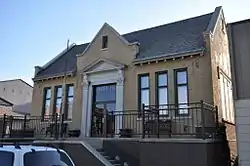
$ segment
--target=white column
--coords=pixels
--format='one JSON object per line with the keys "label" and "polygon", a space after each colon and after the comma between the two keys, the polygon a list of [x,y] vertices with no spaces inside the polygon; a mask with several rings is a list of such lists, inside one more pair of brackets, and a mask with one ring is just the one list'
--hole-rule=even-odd
{"label": "white column", "polygon": [[118,73],[118,77],[116,87],[116,111],[120,111],[116,113],[114,114],[117,115],[121,115],[121,116],[114,116],[116,117],[115,120],[115,127],[116,133],[119,133],[119,129],[123,128],[122,118],[122,113],[121,111],[124,111],[124,75],[123,70],[119,70]]}
{"label": "white column", "polygon": [[86,137],[90,137],[91,135],[91,131],[92,115],[92,95],[93,87],[91,82],[90,82],[88,90],[88,100],[85,102],[88,102],[87,106],[86,115]]}
{"label": "white column", "polygon": [[89,82],[86,74],[84,74],[83,79],[82,86],[83,84],[82,100],[82,116],[81,121],[82,119],[81,124],[81,137],[86,137],[88,134],[87,127],[88,117],[87,119],[88,115],[88,102],[89,86]]}

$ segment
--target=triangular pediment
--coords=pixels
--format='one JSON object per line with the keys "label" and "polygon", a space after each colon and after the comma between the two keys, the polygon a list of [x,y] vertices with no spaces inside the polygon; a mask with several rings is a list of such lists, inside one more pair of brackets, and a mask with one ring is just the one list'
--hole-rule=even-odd
{"label": "triangular pediment", "polygon": [[85,68],[84,67],[83,72],[90,73],[96,72],[107,71],[111,70],[122,69],[124,66],[124,64],[123,64],[109,60],[105,59],[97,59],[99,60],[95,61]]}

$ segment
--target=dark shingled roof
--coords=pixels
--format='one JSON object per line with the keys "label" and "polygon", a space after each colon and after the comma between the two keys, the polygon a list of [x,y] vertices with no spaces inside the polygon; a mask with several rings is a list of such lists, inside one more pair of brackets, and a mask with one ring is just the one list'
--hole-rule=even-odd
{"label": "dark shingled roof", "polygon": [[56,76],[64,74],[64,72],[68,73],[76,71],[76,62],[77,58],[76,55],[83,52],[88,45],[88,43],[87,43],[80,45],[76,45],[71,48],[65,53],[61,56],[54,62],[47,67],[48,68],[43,69],[37,74],[36,78],[41,77],[52,76]]}
{"label": "dark shingled roof", "polygon": [[[136,42],[140,43],[140,52],[137,56],[137,60],[148,58],[154,58],[162,55],[169,56],[177,53],[197,51],[198,50],[202,50],[204,47],[203,33],[207,28],[210,21],[213,13],[208,14],[180,21],[167,24],[155,27],[137,31],[122,35],[127,41],[131,43]],[[88,45],[90,43],[86,43],[81,45],[75,45],[46,68],[41,70],[37,75],[36,78],[40,77],[55,76],[63,74],[64,72],[72,72],[76,71],[76,54],[82,53]],[[67,66],[65,71],[65,61],[67,61]]]}

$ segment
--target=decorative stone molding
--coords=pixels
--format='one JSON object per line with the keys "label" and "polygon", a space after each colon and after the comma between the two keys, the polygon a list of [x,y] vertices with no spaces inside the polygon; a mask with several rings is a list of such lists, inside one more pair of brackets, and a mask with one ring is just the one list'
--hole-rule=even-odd
{"label": "decorative stone molding", "polygon": [[88,77],[86,73],[84,73],[83,76],[82,86],[84,87],[88,87],[89,83]]}
{"label": "decorative stone molding", "polygon": [[124,74],[123,70],[119,69],[121,70],[118,70],[118,75],[117,84],[119,85],[123,85],[124,83]]}
{"label": "decorative stone molding", "polygon": [[[115,69],[103,72],[99,71],[100,72],[90,73],[82,73],[82,83],[83,89],[82,94],[83,98],[82,101],[83,105],[82,112],[81,133],[81,137],[89,137],[91,133],[92,102],[93,88],[93,86],[98,85],[114,83],[116,83],[116,110],[119,111],[123,110],[124,84],[124,72],[122,68],[119,68]],[[119,132],[119,130],[122,126],[123,119],[120,117],[116,117],[115,124],[115,128],[116,132]]]}
{"label": "decorative stone molding", "polygon": [[124,78],[119,78],[117,81],[118,86],[119,85],[123,85],[124,83]]}

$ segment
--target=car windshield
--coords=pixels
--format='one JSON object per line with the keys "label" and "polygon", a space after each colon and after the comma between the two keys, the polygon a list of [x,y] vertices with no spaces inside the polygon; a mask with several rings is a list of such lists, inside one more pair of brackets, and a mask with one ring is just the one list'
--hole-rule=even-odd
{"label": "car windshield", "polygon": [[61,152],[59,153],[56,151],[39,151],[35,152],[29,152],[24,155],[24,166],[34,166],[34,162],[36,166],[73,166],[73,165],[68,157],[68,156]]}
{"label": "car windshield", "polygon": [[0,162],[1,164],[0,165],[7,166],[13,166],[14,157],[14,153],[6,151],[0,151]]}

